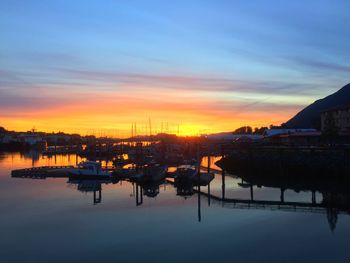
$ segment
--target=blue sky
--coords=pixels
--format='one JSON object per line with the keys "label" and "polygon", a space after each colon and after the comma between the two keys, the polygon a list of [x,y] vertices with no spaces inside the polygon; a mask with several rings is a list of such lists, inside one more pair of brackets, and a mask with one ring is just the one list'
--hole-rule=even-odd
{"label": "blue sky", "polygon": [[[242,109],[251,108],[273,114],[280,110],[280,119],[274,115],[275,122],[286,119],[312,101],[335,91],[349,82],[350,70],[350,1],[344,1],[167,1],[7,1],[0,2],[0,121],[14,127],[14,122],[8,122],[9,117],[25,118],[27,112],[34,112],[39,104],[41,110],[54,103],[57,110],[65,107],[71,97],[77,94],[96,96],[112,94],[116,97],[131,94],[157,94],[164,97],[177,92],[193,98],[203,98],[208,108],[223,108],[224,113],[234,115]],[[246,117],[246,124],[252,123],[253,117]],[[256,124],[269,121],[262,119]]]}

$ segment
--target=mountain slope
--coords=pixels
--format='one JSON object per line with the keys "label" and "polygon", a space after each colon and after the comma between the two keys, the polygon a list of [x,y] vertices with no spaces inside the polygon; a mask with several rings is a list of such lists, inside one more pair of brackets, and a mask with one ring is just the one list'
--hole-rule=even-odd
{"label": "mountain slope", "polygon": [[322,99],[320,99],[311,104],[298,113],[292,118],[285,123],[286,128],[315,128],[319,129],[321,120],[320,119],[320,115],[322,111],[335,107],[350,103],[350,83],[349,83],[338,91]]}

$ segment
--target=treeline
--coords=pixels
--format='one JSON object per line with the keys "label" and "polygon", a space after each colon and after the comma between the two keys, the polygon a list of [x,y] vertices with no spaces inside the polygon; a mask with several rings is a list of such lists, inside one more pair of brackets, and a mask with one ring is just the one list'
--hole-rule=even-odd
{"label": "treeline", "polygon": [[7,133],[7,130],[3,127],[0,126],[0,134],[4,134]]}
{"label": "treeline", "polygon": [[8,130],[3,127],[0,126],[0,139],[7,135],[11,137],[13,141],[18,141],[19,136],[23,136],[32,134],[39,136],[47,142],[49,146],[54,145],[60,146],[69,145],[75,145],[84,143],[84,142],[97,140],[97,138],[93,135],[82,136],[78,134],[72,134],[61,132],[54,132],[50,133],[44,132],[38,132],[33,129],[33,130],[25,132],[21,132]]}
{"label": "treeline", "polygon": [[283,128],[280,126],[270,125],[269,127],[265,126],[261,127],[257,127],[253,128],[250,126],[243,126],[237,129],[232,133],[234,134],[250,134],[263,135],[264,131],[268,129],[274,129]]}

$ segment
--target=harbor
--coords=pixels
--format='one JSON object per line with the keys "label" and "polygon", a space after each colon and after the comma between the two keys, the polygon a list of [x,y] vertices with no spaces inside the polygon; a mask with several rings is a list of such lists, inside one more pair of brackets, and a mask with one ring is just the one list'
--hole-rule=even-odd
{"label": "harbor", "polygon": [[[110,258],[118,252],[118,259],[127,262],[131,258],[133,262],[155,254],[160,258],[171,255],[170,263],[184,258],[177,251],[189,251],[184,246],[190,242],[191,248],[206,249],[201,253],[207,258],[212,258],[212,250],[218,251],[215,257],[232,249],[230,242],[234,242],[239,250],[245,247],[244,236],[254,235],[257,239],[263,238],[277,227],[281,229],[279,233],[289,237],[290,243],[302,239],[306,242],[318,243],[305,235],[305,227],[310,231],[315,231],[325,238],[330,236],[338,238],[336,242],[329,242],[328,246],[333,249],[344,246],[340,238],[342,231],[348,224],[350,209],[350,194],[347,182],[342,180],[335,181],[328,176],[319,181],[312,177],[307,180],[301,180],[299,176],[293,175],[272,174],[268,176],[261,173],[241,173],[228,167],[222,170],[220,160],[229,157],[233,150],[232,145],[218,146],[203,144],[199,147],[194,143],[184,157],[173,154],[165,154],[178,157],[181,161],[162,162],[150,155],[158,146],[145,143],[144,157],[137,156],[137,148],[129,147],[131,161],[127,151],[121,156],[94,158],[89,159],[78,154],[64,154],[46,155],[39,151],[19,152],[0,152],[0,173],[2,200],[0,207],[4,212],[2,230],[8,236],[14,236],[6,241],[8,245],[20,247],[25,255],[36,249],[28,245],[29,241],[35,243],[46,239],[43,235],[43,227],[49,235],[50,244],[41,243],[38,253],[47,258],[50,254],[50,247],[59,245],[66,251],[52,262],[60,262],[75,255],[80,261],[86,258],[80,252],[90,248],[90,242],[115,244],[115,248],[102,252],[101,258]],[[122,255],[124,247],[139,246],[137,255]],[[73,236],[80,239],[89,238],[89,242],[80,244],[80,248],[74,246]],[[157,247],[140,246],[150,239],[157,242]],[[7,258],[19,260],[22,256],[5,254]],[[244,253],[236,252],[237,257],[243,260],[248,257]],[[209,236],[212,243],[204,244],[202,239]],[[266,255],[266,248],[261,248],[257,255]],[[23,232],[21,239],[16,238],[14,233]],[[204,182],[197,180],[209,176],[209,180]],[[300,249],[300,253],[308,253],[311,248],[307,250]],[[281,243],[272,241],[273,245],[278,247]],[[297,224],[298,220],[303,220],[304,224]],[[93,173],[83,173],[85,169]],[[168,246],[175,248],[169,252]],[[49,228],[46,221],[50,221]]]}
{"label": "harbor", "polygon": [[[115,166],[108,166],[108,162],[104,163],[93,161],[82,161],[77,165],[34,166],[30,168],[16,169],[12,170],[11,175],[12,179],[37,180],[65,179],[67,184],[74,186],[80,192],[92,194],[92,203],[96,205],[102,202],[103,190],[104,186],[129,184],[131,191],[130,197],[134,197],[136,206],[143,206],[145,198],[157,198],[167,189],[171,188],[175,190],[177,196],[186,199],[198,196],[197,208],[198,212],[197,219],[201,222],[201,202],[209,206],[218,206],[224,208],[281,211],[303,213],[309,213],[326,214],[331,231],[335,231],[338,215],[350,215],[350,192],[348,186],[350,182],[348,178],[340,177],[336,180],[332,177],[319,177],[316,181],[314,176],[304,177],[291,173],[285,174],[282,170],[266,173],[262,171],[250,170],[244,173],[230,167],[222,168],[225,156],[209,155],[200,157],[197,161],[193,160],[193,164],[182,164],[169,166],[151,163],[139,165],[135,163],[125,165],[126,168]],[[265,189],[273,189],[274,198],[258,198]],[[74,161],[78,156],[59,155],[58,158],[64,158],[68,164]],[[246,192],[245,196],[231,196],[234,189]],[[57,158],[50,156],[48,160],[57,162]],[[236,186],[232,189],[232,181]],[[302,200],[294,197],[302,196]],[[44,158],[48,158],[44,155],[39,159]],[[292,196],[291,191],[295,192]]]}

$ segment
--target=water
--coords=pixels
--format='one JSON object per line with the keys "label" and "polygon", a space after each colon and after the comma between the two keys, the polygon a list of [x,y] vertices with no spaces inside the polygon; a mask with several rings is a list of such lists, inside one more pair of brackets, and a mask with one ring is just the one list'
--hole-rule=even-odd
{"label": "water", "polygon": [[[0,254],[1,262],[175,262],[314,262],[350,262],[348,243],[350,239],[350,217],[346,214],[338,213],[335,229],[326,214],[307,211],[289,211],[279,210],[277,206],[259,206],[218,202],[214,197],[222,198],[222,180],[221,171],[217,172],[214,180],[210,185],[210,193],[214,196],[208,200],[208,187],[201,187],[202,195],[195,194],[186,198],[176,195],[176,190],[170,183],[159,186],[159,193],[154,199],[143,195],[143,203],[136,206],[136,196],[133,185],[125,181],[116,183],[101,184],[102,201],[95,204],[93,192],[82,192],[77,190],[77,185],[67,183],[67,178],[59,179],[49,178],[44,180],[32,179],[10,178],[11,169],[45,165],[64,165],[76,163],[75,156],[42,157],[34,152],[24,155],[17,153],[0,153],[0,234]],[[269,200],[278,202],[281,198],[281,189],[247,185],[238,178],[226,174],[225,179],[225,198],[250,200],[252,188],[255,200]],[[295,192],[287,189],[284,194],[285,201],[311,203],[311,192]],[[322,203],[322,195],[316,192],[315,205]],[[202,165],[206,164],[208,160],[203,160]],[[212,162],[212,168],[218,169]]]}

